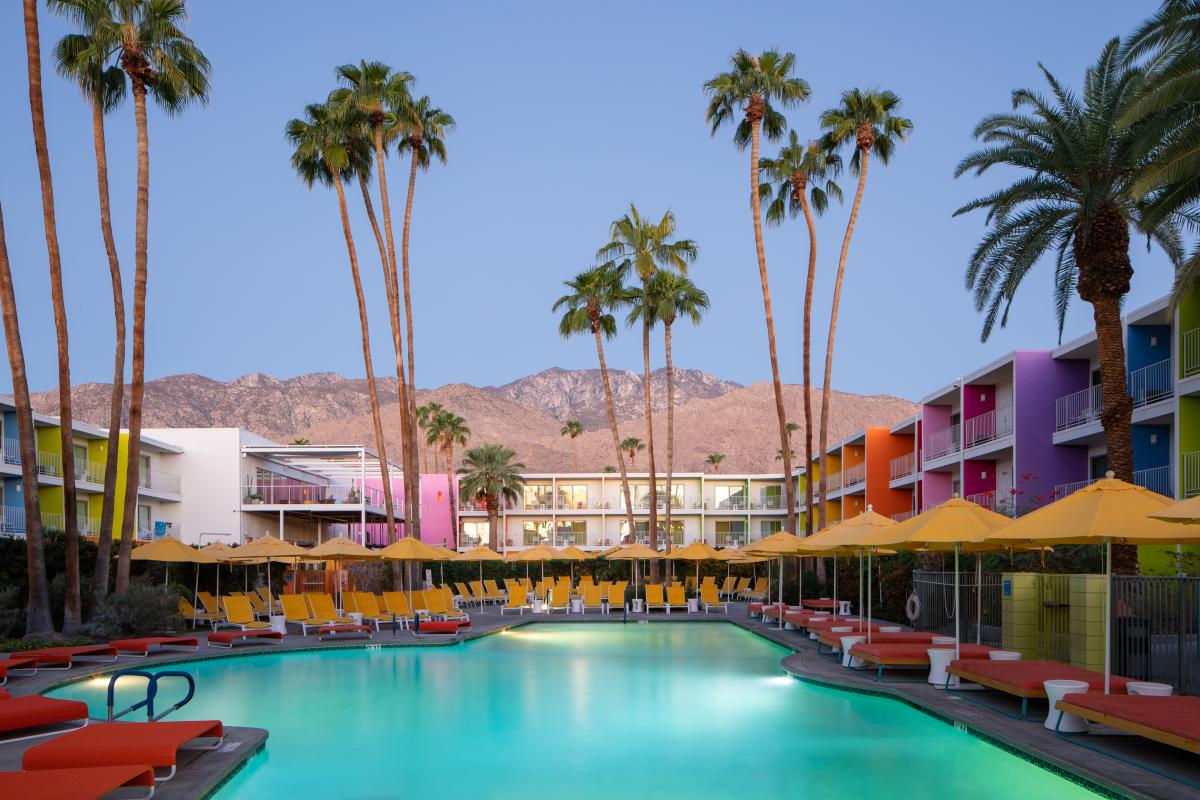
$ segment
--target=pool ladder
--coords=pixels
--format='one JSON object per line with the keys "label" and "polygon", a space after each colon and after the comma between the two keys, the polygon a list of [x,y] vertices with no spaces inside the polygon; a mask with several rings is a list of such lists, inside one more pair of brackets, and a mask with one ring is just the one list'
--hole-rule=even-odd
{"label": "pool ladder", "polygon": [[[154,722],[183,707],[193,699],[195,692],[195,681],[189,673],[177,670],[167,670],[154,673],[136,669],[128,669],[113,673],[109,680],[107,692],[107,719],[109,723],[141,708],[146,708],[147,721]],[[114,712],[115,702],[115,687],[118,680],[124,677],[138,677],[147,679],[146,695],[144,699],[118,712]],[[187,692],[183,699],[156,715],[154,709],[154,703],[158,693],[158,683],[160,679],[169,678],[183,678],[187,683]]]}

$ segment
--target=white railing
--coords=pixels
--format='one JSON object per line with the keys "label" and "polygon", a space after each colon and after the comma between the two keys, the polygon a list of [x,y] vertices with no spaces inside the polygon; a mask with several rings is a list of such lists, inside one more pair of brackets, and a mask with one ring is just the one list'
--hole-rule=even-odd
{"label": "white railing", "polygon": [[1055,485],[1054,488],[1054,495],[1057,500],[1073,493],[1078,490],[1090,485],[1097,479],[1086,479],[1088,480],[1078,481]]}
{"label": "white railing", "polygon": [[18,465],[21,463],[20,450],[20,444],[18,439],[9,437],[3,437],[3,457],[4,463],[12,465]]}
{"label": "white railing", "polygon": [[1182,480],[1181,493],[1184,498],[1200,495],[1200,451],[1181,453],[1182,471]]}
{"label": "white railing", "polygon": [[1103,410],[1101,387],[1096,385],[1056,399],[1055,404],[1055,431],[1061,431],[1087,424],[1098,419]]}
{"label": "white railing", "polygon": [[770,496],[761,494],[758,499],[751,502],[751,510],[783,510],[785,506],[783,497],[779,496]]}
{"label": "white railing", "polygon": [[1200,328],[1194,328],[1181,334],[1180,341],[1181,376],[1185,378],[1200,374]]}
{"label": "white railing", "polygon": [[746,510],[748,505],[745,496],[736,496],[724,499],[715,503],[716,510]]}
{"label": "white railing", "polygon": [[968,420],[963,423],[963,447],[968,448],[977,446],[1012,435],[1013,429],[1013,415],[1011,406],[1004,406],[979,415]]}
{"label": "white railing", "polygon": [[80,534],[91,536],[98,536],[100,532],[100,517],[88,516],[77,517],[77,523]]}
{"label": "white railing", "polygon": [[889,516],[891,519],[897,522],[903,522],[911,518],[915,515],[915,512],[911,511],[900,512]]}
{"label": "white railing", "polygon": [[861,463],[844,468],[843,473],[843,487],[849,488],[866,482],[866,467],[865,463]]}
{"label": "white railing", "polygon": [[97,484],[103,484],[104,472],[103,465],[87,459],[83,459],[74,461],[74,468],[76,480]]}
{"label": "white railing", "polygon": [[997,494],[995,490],[991,490],[983,492],[966,495],[965,499],[980,506],[992,511],[997,511]]}
{"label": "white railing", "polygon": [[961,447],[960,427],[959,423],[925,435],[925,445],[922,459],[927,463],[931,461],[958,453]]}
{"label": "white railing", "polygon": [[834,492],[840,490],[843,484],[842,473],[839,471],[834,471],[825,476],[825,489],[827,493]]}
{"label": "white railing", "polygon": [[1174,497],[1173,484],[1170,466],[1162,466],[1135,471],[1133,476],[1135,484],[1149,490],[1168,497]]}
{"label": "white railing", "polygon": [[1129,392],[1135,408],[1170,398],[1174,395],[1174,375],[1172,367],[1173,359],[1169,358],[1129,372],[1128,379]]}
{"label": "white railing", "polygon": [[37,457],[38,472],[41,474],[61,477],[63,473],[61,459],[61,455],[47,451],[37,450]]}
{"label": "white railing", "polygon": [[[369,486],[363,492],[357,484],[310,484],[287,480],[273,481],[259,480],[257,484],[248,488],[243,498],[243,505],[358,505],[365,501],[366,505],[383,507],[383,491]],[[167,491],[173,490],[160,486],[147,487],[143,481],[143,487]]]}
{"label": "white railing", "polygon": [[891,480],[896,480],[907,477],[914,474],[916,470],[916,458],[915,453],[910,453],[894,458],[890,462],[890,470],[889,474]]}
{"label": "white railing", "polygon": [[[181,489],[180,475],[153,469],[139,471],[139,487],[151,490],[179,494]],[[377,505],[382,505],[382,491],[368,488],[366,491],[369,503],[373,492],[378,495],[378,502],[370,504]]]}
{"label": "white railing", "polygon": [[61,531],[65,529],[65,516],[62,514],[42,512],[41,515],[43,530],[56,530]]}
{"label": "white railing", "polygon": [[0,533],[7,534],[14,534],[18,533],[23,534],[25,531],[25,508],[18,506],[3,506],[0,516]]}

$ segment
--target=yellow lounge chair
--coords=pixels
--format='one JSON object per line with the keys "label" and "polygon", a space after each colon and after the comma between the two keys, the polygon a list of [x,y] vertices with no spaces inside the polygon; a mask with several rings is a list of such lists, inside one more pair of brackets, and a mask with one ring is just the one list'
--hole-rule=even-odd
{"label": "yellow lounge chair", "polygon": [[488,594],[481,581],[472,581],[467,584],[471,591],[472,599],[479,604],[481,608],[485,604],[493,600]]}
{"label": "yellow lounge chair", "polygon": [[299,595],[283,594],[280,598],[285,618],[285,623],[297,624],[301,629],[303,636],[307,636],[307,628],[312,627],[317,628],[324,625],[332,624],[332,620],[315,617],[310,612],[304,598]]}
{"label": "yellow lounge chair", "polygon": [[756,582],[753,590],[746,590],[739,593],[744,600],[755,601],[766,601],[768,594],[768,582],[766,578],[759,578]]}
{"label": "yellow lounge chair", "polygon": [[304,596],[312,615],[316,617],[330,620],[330,624],[354,624],[355,620],[350,617],[339,616],[333,602],[331,595],[324,593],[306,593]]}
{"label": "yellow lounge chair", "polygon": [[570,595],[569,584],[560,583],[555,585],[551,591],[551,595],[546,608],[547,614],[556,610],[562,610],[566,613],[569,613],[570,607]]}
{"label": "yellow lounge chair", "polygon": [[495,580],[487,579],[483,582],[488,595],[488,596],[496,602],[501,602],[506,600],[506,592],[500,589]]}
{"label": "yellow lounge chair", "polygon": [[374,624],[377,631],[381,629],[384,624],[390,623],[390,617],[385,615],[379,608],[374,594],[366,592],[347,593],[347,598],[352,597],[357,611],[362,615],[362,622],[366,624]]}
{"label": "yellow lounge chair", "polygon": [[431,617],[446,620],[469,620],[468,615],[463,611],[449,607],[441,589],[433,589],[424,591],[424,596],[426,609]]}
{"label": "yellow lounge chair", "polygon": [[358,607],[354,594],[354,592],[346,591],[342,595],[343,609],[343,613],[362,613]]}
{"label": "yellow lounge chair", "polygon": [[210,593],[205,591],[197,592],[197,597],[206,612],[212,614],[223,613],[218,600]]}
{"label": "yellow lounge chair", "polygon": [[730,597],[732,596],[737,585],[737,578],[733,576],[729,576],[724,581],[718,592],[718,597]]}
{"label": "yellow lounge chair", "polygon": [[684,588],[678,584],[668,587],[666,600],[667,612],[669,614],[672,608],[682,608],[686,614],[689,609]]}
{"label": "yellow lounge chair", "polygon": [[669,613],[667,603],[664,597],[664,593],[662,584],[647,584],[645,587],[645,604],[647,613],[656,608],[660,608]]}
{"label": "yellow lounge chair", "polygon": [[728,603],[719,599],[718,591],[714,584],[705,583],[701,585],[700,594],[700,601],[703,606],[705,613],[708,614],[710,609],[716,608],[728,614]]}
{"label": "yellow lounge chair", "polygon": [[428,616],[428,606],[424,590],[419,590],[410,592],[409,601],[410,607],[414,613],[424,616]]}
{"label": "yellow lounge chair", "polygon": [[511,595],[514,587],[519,583],[514,579],[505,578],[504,581],[506,594]]}
{"label": "yellow lounge chair", "polygon": [[545,579],[539,579],[536,585],[535,596],[540,599],[544,599],[547,595],[549,590],[549,586],[553,583]]}
{"label": "yellow lounge chair", "polygon": [[606,612],[606,605],[604,596],[599,587],[594,584],[589,584],[583,589],[582,613],[586,613],[589,608],[594,608],[599,609],[602,613]]}
{"label": "yellow lounge chair", "polygon": [[236,596],[230,595],[223,598],[224,607],[226,611],[226,621],[215,626],[216,627],[230,626],[244,630],[263,630],[272,628],[269,623],[256,620],[249,600],[244,596]]}
{"label": "yellow lounge chair", "polygon": [[257,592],[249,592],[244,595],[249,601],[256,617],[268,617],[270,613],[266,605]]}
{"label": "yellow lounge chair", "polygon": [[751,578],[741,578],[738,582],[737,586],[733,594],[735,598],[740,596],[744,592],[750,589],[751,585]]}
{"label": "yellow lounge chair", "polygon": [[452,591],[452,597],[457,600],[457,606],[460,608],[472,602],[469,591],[465,585],[461,583],[454,583]]}
{"label": "yellow lounge chair", "polygon": [[383,593],[384,601],[384,609],[389,616],[394,615],[401,628],[408,628],[410,619],[413,615],[406,596],[403,592],[392,591],[388,591]]}
{"label": "yellow lounge chair", "polygon": [[282,607],[278,598],[272,598],[265,587],[257,590],[257,594],[271,613],[282,613]]}
{"label": "yellow lounge chair", "polygon": [[215,629],[216,624],[225,620],[224,614],[211,614],[207,612],[201,611],[185,600],[180,598],[178,614],[186,620],[191,620],[193,629],[195,628],[197,622],[205,622]]}
{"label": "yellow lounge chair", "polygon": [[534,585],[530,578],[518,579],[522,586],[526,589],[527,595],[532,594],[534,590]]}
{"label": "yellow lounge chair", "polygon": [[606,595],[607,601],[607,610],[610,614],[613,608],[624,608],[625,604],[625,586],[621,583],[618,583],[609,585]]}
{"label": "yellow lounge chair", "polygon": [[701,585],[711,585],[716,587],[716,580],[714,576],[702,576],[701,581]]}
{"label": "yellow lounge chair", "polygon": [[526,589],[522,586],[518,584],[511,588],[507,602],[499,607],[502,616],[506,611],[516,611],[522,615],[526,605]]}

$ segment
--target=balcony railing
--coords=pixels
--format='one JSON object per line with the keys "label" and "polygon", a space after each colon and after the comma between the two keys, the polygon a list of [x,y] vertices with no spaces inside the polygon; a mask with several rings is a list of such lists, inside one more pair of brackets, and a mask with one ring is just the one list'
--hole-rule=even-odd
{"label": "balcony railing", "polygon": [[900,512],[889,516],[891,519],[897,522],[903,522],[911,518],[915,515],[915,512],[911,511]]}
{"label": "balcony railing", "polygon": [[2,514],[0,514],[0,534],[25,534],[25,508],[18,506],[1,506]]}
{"label": "balcony railing", "polygon": [[842,488],[842,475],[840,471],[831,471],[825,477],[825,489],[827,493],[835,492]]}
{"label": "balcony railing", "polygon": [[77,481],[82,481],[102,485],[104,481],[104,465],[87,459],[83,459],[74,461],[74,469]]}
{"label": "balcony railing", "polygon": [[866,479],[866,467],[865,463],[861,463],[844,468],[842,478],[843,486],[847,489],[865,483]]}
{"label": "balcony railing", "polygon": [[[370,487],[362,489],[356,484],[303,484],[292,481],[259,481],[256,486],[248,488],[242,502],[248,505],[358,505],[365,501],[368,506],[382,507],[384,503],[382,490]],[[160,485],[149,487],[164,491],[173,491]],[[177,482],[174,491],[178,492]]]}
{"label": "balcony railing", "polygon": [[1062,431],[1098,420],[1103,410],[1101,387],[1097,385],[1073,393],[1055,400],[1055,431]]}
{"label": "balcony railing", "polygon": [[915,453],[908,453],[891,460],[889,474],[891,480],[896,480],[908,477],[914,474],[916,470],[916,457]]}
{"label": "balcony railing", "polygon": [[723,532],[719,531],[715,533],[715,546],[720,547],[739,547],[745,545],[748,540],[748,533],[744,531],[739,531]]}
{"label": "balcony railing", "polygon": [[[141,488],[156,491],[179,494],[181,490],[181,480],[180,475],[153,469],[139,471],[138,483]],[[372,492],[379,496],[379,501],[373,505],[382,505],[382,491],[368,488],[366,491],[369,498]]]}
{"label": "balcony railing", "polygon": [[1078,481],[1055,485],[1054,488],[1054,495],[1056,499],[1064,497],[1073,493],[1078,490],[1090,485],[1097,479],[1087,479],[1089,480]]}
{"label": "balcony railing", "polygon": [[1168,497],[1174,497],[1172,475],[1172,470],[1169,465],[1134,471],[1134,483],[1146,489]]}
{"label": "balcony railing", "polygon": [[961,448],[960,424],[955,424],[946,428],[926,434],[923,458],[925,463],[958,453]]}
{"label": "balcony railing", "polygon": [[1013,412],[1011,406],[1004,406],[979,415],[968,420],[963,423],[963,447],[969,448],[978,446],[1010,436],[1013,431]]}
{"label": "balcony railing", "polygon": [[1129,391],[1135,408],[1170,398],[1174,395],[1174,384],[1173,359],[1169,358],[1162,361],[1131,371],[1128,376]]}
{"label": "balcony railing", "polygon": [[997,494],[995,490],[991,490],[983,492],[966,495],[965,499],[982,507],[992,511],[997,511]]}
{"label": "balcony railing", "polygon": [[1181,334],[1180,342],[1181,376],[1185,378],[1200,374],[1200,328],[1194,328]]}
{"label": "balcony railing", "polygon": [[715,510],[736,510],[738,511],[747,510],[747,499],[743,496],[734,496],[715,502]]}
{"label": "balcony railing", "polygon": [[772,496],[766,495],[760,495],[760,497],[751,501],[751,510],[783,510],[785,507],[784,497],[776,495]]}
{"label": "balcony railing", "polygon": [[1200,451],[1195,451],[1181,454],[1182,470],[1182,479],[1181,494],[1186,499],[1200,494]]}
{"label": "balcony railing", "polygon": [[63,474],[61,458],[61,454],[41,450],[37,450],[37,460],[38,472],[43,475],[48,475],[57,477],[61,477]]}

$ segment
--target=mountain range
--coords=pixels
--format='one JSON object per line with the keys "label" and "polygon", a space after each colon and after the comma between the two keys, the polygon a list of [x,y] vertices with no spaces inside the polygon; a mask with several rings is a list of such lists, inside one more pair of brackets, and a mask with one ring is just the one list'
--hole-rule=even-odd
{"label": "mountain range", "polygon": [[[256,373],[225,382],[194,374],[168,376],[145,383],[144,427],[242,427],[281,443],[303,438],[316,443],[374,443],[366,379],[349,379],[327,371],[283,379]],[[600,371],[551,368],[500,386],[481,387],[460,383],[417,391],[418,404],[436,402],[464,417],[472,432],[468,445],[497,441],[515,450],[528,471],[598,470],[615,463]],[[772,386],[765,382],[745,386],[696,370],[676,369],[675,470],[700,472],[709,453],[723,453],[722,472],[770,472],[781,468]],[[867,396],[835,391],[831,393],[830,442],[837,441],[864,427],[892,424],[915,413],[915,404],[895,396]],[[609,371],[620,434],[645,439],[642,376],[632,371]],[[101,426],[107,426],[110,384],[88,383],[72,388],[75,419]],[[399,461],[399,428],[396,379],[378,379],[390,460]],[[656,453],[662,470],[665,457],[666,407],[665,369],[651,373]],[[802,386],[785,385],[787,418],[803,425]],[[57,414],[57,390],[33,394],[34,409],[42,413]],[[560,434],[564,421],[581,420],[586,431],[573,442]],[[812,389],[814,421],[820,418],[820,389]],[[794,433],[793,450],[803,453],[803,427]],[[423,452],[424,470],[432,469],[431,455]],[[634,468],[645,469],[644,453],[639,453]]]}

